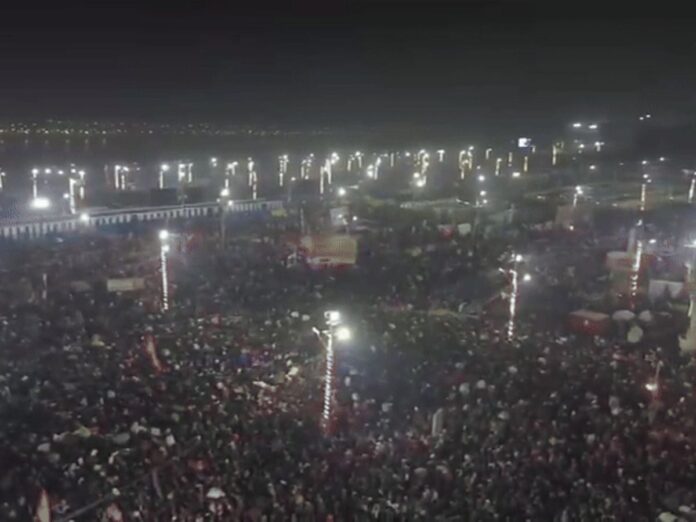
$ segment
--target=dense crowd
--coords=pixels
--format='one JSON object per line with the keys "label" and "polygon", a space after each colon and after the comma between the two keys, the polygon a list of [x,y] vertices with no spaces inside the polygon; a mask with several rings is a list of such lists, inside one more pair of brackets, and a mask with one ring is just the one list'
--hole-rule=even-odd
{"label": "dense crowd", "polygon": [[[26,288],[43,288],[40,274],[47,273],[50,284],[41,291],[10,292],[1,306],[0,349],[0,520],[32,520],[42,490],[48,494],[54,520],[237,521],[568,521],[654,520],[661,512],[695,506],[696,456],[693,448],[696,369],[669,346],[627,347],[568,335],[562,322],[520,314],[514,337],[508,338],[505,318],[483,312],[473,319],[460,313],[463,306],[500,292],[500,276],[484,275],[510,257],[510,242],[441,237],[435,228],[415,227],[402,230],[376,229],[362,237],[357,267],[342,272],[315,271],[287,264],[287,247],[271,232],[233,240],[223,249],[205,238],[194,247],[171,255],[172,305],[165,314],[156,306],[158,261],[154,235],[131,238],[82,238],[66,244],[8,248],[2,261],[4,282],[27,280]],[[336,345],[335,411],[328,431],[319,423],[323,391],[324,352],[312,328],[322,326],[324,310],[339,309],[354,338]],[[144,293],[127,294],[74,290],[69,281],[148,273],[155,274]],[[566,267],[548,263],[536,267],[536,275],[574,294],[589,275],[567,273]],[[574,305],[555,294],[553,308]]]}

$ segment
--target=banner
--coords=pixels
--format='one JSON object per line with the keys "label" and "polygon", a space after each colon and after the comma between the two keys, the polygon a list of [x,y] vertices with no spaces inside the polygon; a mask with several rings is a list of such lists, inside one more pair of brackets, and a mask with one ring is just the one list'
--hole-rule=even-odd
{"label": "banner", "polygon": [[107,292],[126,292],[142,290],[145,288],[145,282],[144,278],[116,278],[107,280]]}
{"label": "banner", "polygon": [[356,263],[357,255],[357,242],[353,237],[346,235],[330,235],[326,236],[304,236],[301,240],[301,248],[304,252],[308,264],[313,267],[324,267],[351,266]]}

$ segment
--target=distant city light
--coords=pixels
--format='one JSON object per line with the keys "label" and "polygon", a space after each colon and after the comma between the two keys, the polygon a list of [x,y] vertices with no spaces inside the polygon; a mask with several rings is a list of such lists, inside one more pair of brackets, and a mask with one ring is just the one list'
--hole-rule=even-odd
{"label": "distant city light", "polygon": [[596,124],[591,124],[587,127],[591,130],[595,130],[598,129],[598,124],[594,123]]}
{"label": "distant city light", "polygon": [[159,238],[161,241],[165,241],[169,238],[169,234],[168,230],[164,229],[159,231]]}
{"label": "distant city light", "polygon": [[575,128],[582,128],[582,123],[578,122],[576,122],[572,124],[572,127]]}
{"label": "distant city light", "polygon": [[89,222],[90,218],[89,214],[85,212],[84,212],[82,213],[81,213],[79,218],[81,222],[85,223]]}
{"label": "distant city light", "polygon": [[337,195],[340,197],[345,197],[347,193],[346,189],[343,187],[339,187],[337,190]]}
{"label": "distant city light", "polygon": [[519,178],[521,175],[522,174],[518,171],[514,171],[513,173],[512,171],[512,177],[515,178]]}

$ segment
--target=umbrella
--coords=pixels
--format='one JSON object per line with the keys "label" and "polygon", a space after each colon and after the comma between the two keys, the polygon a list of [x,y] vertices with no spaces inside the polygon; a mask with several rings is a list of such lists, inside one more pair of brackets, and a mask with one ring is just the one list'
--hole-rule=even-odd
{"label": "umbrella", "polygon": [[619,310],[615,312],[614,312],[612,316],[612,319],[616,321],[630,321],[634,319],[635,318],[635,314],[629,310]]}
{"label": "umbrella", "polygon": [[653,321],[653,314],[648,310],[644,310],[638,315],[638,319],[641,321],[645,323],[649,323]]}

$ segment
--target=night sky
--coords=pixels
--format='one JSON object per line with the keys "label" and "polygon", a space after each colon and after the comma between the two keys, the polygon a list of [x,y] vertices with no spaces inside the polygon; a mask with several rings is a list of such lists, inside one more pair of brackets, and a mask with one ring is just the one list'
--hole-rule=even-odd
{"label": "night sky", "polygon": [[696,40],[693,36],[693,21],[672,15],[613,11],[598,3],[576,3],[573,13],[562,13],[557,4],[522,2],[403,3],[395,1],[370,2],[294,2],[291,8],[265,2],[171,2],[166,10],[140,2],[52,2],[53,7],[4,7],[0,22],[0,118],[109,118],[291,125],[475,125],[500,126],[549,125],[572,118],[625,118],[644,111],[691,114],[696,106]]}

